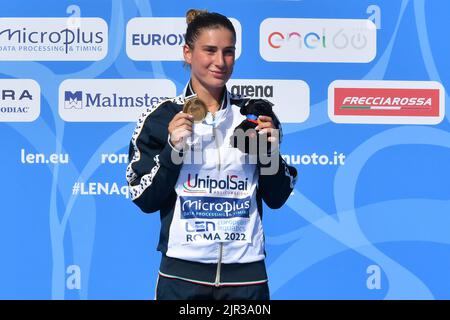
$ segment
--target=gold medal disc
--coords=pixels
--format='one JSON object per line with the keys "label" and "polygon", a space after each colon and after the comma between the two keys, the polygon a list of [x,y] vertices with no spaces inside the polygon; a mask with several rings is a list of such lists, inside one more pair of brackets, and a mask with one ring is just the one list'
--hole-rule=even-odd
{"label": "gold medal disc", "polygon": [[195,122],[201,122],[206,116],[208,111],[206,106],[203,101],[197,98],[193,98],[186,101],[183,108],[183,112],[186,113],[193,115],[194,119],[192,120]]}

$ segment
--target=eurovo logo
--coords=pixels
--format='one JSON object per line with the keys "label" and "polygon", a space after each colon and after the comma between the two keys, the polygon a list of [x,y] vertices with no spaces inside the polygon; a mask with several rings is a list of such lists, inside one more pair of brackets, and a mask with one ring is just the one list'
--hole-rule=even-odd
{"label": "eurovo logo", "polygon": [[171,33],[167,34],[155,33],[146,33],[148,34],[140,33],[133,33],[131,36],[131,46],[162,46],[166,45],[171,46],[183,46],[185,39],[185,34],[179,34]]}
{"label": "eurovo logo", "polygon": [[[182,51],[182,47],[185,43],[186,21],[185,17],[135,17],[128,21],[126,29],[126,50],[127,54],[131,59],[139,61],[184,61]],[[236,30],[236,59],[239,57],[241,48],[241,28],[240,23],[236,19],[230,18]]]}
{"label": "eurovo logo", "polygon": [[198,174],[192,175],[190,172],[187,176],[187,181],[183,185],[183,191],[186,193],[196,194],[203,193],[212,193],[222,191],[239,191],[244,192],[248,190],[248,178],[243,179],[236,175],[228,175],[223,179],[215,179],[210,177],[209,175],[204,178],[200,178]]}

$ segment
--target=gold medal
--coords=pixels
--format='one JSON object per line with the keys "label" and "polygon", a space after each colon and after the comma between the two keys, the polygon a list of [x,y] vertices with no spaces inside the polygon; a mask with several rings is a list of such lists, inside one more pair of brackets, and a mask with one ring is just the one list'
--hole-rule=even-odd
{"label": "gold medal", "polygon": [[201,122],[206,116],[208,111],[207,107],[203,101],[195,97],[196,98],[189,99],[186,101],[183,108],[183,112],[186,113],[193,115],[193,121],[196,122]]}

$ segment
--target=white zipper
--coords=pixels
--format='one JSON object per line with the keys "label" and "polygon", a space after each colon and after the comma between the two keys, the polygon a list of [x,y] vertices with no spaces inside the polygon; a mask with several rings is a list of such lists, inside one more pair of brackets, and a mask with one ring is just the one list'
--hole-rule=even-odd
{"label": "white zipper", "polygon": [[219,247],[219,255],[217,267],[215,283],[215,286],[218,287],[220,286],[221,274],[221,267],[223,252],[223,244],[224,243],[220,242]]}
{"label": "white zipper", "polygon": [[[216,129],[215,124],[213,124],[213,138],[215,142],[216,147],[218,156],[218,163],[217,168],[219,172],[221,168],[221,161],[220,148],[219,144],[217,140]],[[215,113],[212,114],[213,122],[215,121]]]}
{"label": "white zipper", "polygon": [[219,172],[221,169],[221,159],[220,148],[219,144],[217,140],[216,132],[216,128],[213,128],[213,138],[215,142],[218,157],[217,168]]}
{"label": "white zipper", "polygon": [[[221,266],[223,254],[223,242],[219,243],[219,255],[218,260],[216,273],[215,286],[218,287],[220,286],[221,274]],[[213,135],[215,142],[218,155],[218,168],[219,172],[221,168],[220,164],[221,164],[220,150],[218,140],[217,142],[216,129],[214,125],[213,130]],[[213,120],[214,122],[215,120],[215,114],[212,114]]]}

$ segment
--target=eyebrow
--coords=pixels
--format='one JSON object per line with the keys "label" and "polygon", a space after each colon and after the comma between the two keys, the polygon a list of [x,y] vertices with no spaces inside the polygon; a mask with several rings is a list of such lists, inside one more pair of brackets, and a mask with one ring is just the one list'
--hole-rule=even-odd
{"label": "eyebrow", "polygon": [[[203,45],[202,48],[207,49],[218,49],[218,47],[217,46],[209,45]],[[237,48],[234,46],[230,46],[228,47],[223,48],[226,49],[231,49],[235,50]]]}

